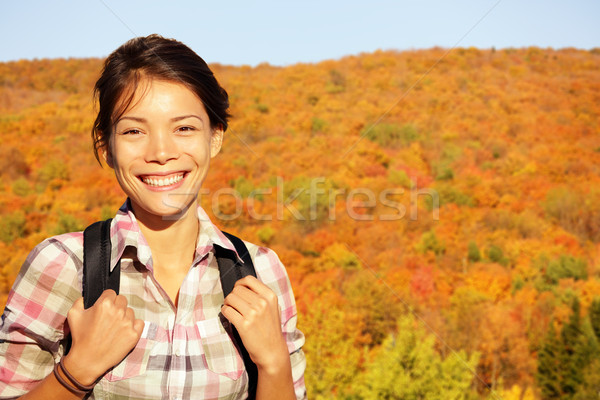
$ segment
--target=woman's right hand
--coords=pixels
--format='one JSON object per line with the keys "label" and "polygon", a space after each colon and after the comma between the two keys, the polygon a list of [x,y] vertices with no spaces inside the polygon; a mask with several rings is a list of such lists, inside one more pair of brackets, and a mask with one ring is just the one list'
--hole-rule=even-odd
{"label": "woman's right hand", "polygon": [[68,313],[67,317],[72,337],[71,349],[64,359],[65,368],[81,383],[85,385],[90,385],[121,361],[136,345],[140,338],[144,328],[144,320],[136,319],[132,309],[127,306],[127,300],[124,296],[118,295],[111,289],[104,291],[92,307],[84,309],[83,298],[78,299]]}

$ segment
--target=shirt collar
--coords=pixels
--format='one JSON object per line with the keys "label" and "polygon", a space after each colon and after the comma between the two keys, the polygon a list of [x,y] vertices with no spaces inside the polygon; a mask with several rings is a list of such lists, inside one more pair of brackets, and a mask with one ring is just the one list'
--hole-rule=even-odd
{"label": "shirt collar", "polygon": [[[112,271],[122,257],[124,252],[127,247],[131,247],[135,248],[138,261],[148,268],[152,270],[152,258],[150,248],[140,229],[135,216],[130,205],[129,198],[118,211],[111,223],[111,259],[110,270]],[[238,260],[242,261],[233,244],[211,220],[199,204],[197,210],[197,216],[200,223],[200,227],[196,244],[196,251],[195,260],[203,258],[214,249],[214,245],[218,245],[224,248],[234,251],[237,256]]]}

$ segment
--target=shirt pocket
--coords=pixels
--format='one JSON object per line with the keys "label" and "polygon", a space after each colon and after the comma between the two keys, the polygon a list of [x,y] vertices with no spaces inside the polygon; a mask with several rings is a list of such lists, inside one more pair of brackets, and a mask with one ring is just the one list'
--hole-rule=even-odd
{"label": "shirt pocket", "polygon": [[228,330],[226,330],[220,318],[216,317],[210,319],[199,321],[196,324],[204,355],[204,361],[208,369],[217,374],[222,375],[234,380],[238,380],[245,370],[243,361],[228,331],[230,331],[229,322],[225,320]]}
{"label": "shirt pocket", "polygon": [[145,325],[140,339],[133,350],[118,364],[105,375],[106,380],[110,382],[115,382],[145,374],[151,351],[155,343],[156,331],[156,325],[145,321]]}

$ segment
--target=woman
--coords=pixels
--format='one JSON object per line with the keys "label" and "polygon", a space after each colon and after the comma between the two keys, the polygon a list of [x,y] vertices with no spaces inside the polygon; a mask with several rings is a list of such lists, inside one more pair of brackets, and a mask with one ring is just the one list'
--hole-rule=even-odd
{"label": "woman", "polygon": [[[247,243],[259,279],[248,277],[238,280],[233,291],[224,300],[213,245],[235,250],[231,242],[212,224],[196,199],[212,159],[219,152],[228,118],[228,98],[203,60],[180,42],[153,35],[128,41],[109,56],[95,88],[100,108],[93,130],[96,158],[100,154],[111,168],[128,199],[111,222],[111,268],[121,268],[120,295],[106,289],[92,307],[84,310],[81,295],[82,261],[82,232],[70,233],[47,239],[35,248],[25,262],[9,296],[0,331],[0,398],[47,399],[107,398],[124,399],[195,399],[246,398],[249,381],[241,357],[229,335],[233,323],[258,370],[257,399],[305,398],[303,374],[306,363],[301,348],[305,338],[296,328],[296,307],[286,271],[273,251]],[[65,356],[66,337],[71,334],[72,346]]]}

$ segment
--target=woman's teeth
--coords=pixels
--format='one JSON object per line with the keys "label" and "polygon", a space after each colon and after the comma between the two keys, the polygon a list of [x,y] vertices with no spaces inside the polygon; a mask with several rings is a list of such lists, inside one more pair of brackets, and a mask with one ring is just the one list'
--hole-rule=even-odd
{"label": "woman's teeth", "polygon": [[142,178],[143,182],[151,186],[161,187],[164,186],[172,185],[176,183],[177,183],[183,179],[183,174],[179,174],[174,176],[162,178],[157,178],[159,177],[152,178],[146,177]]}

